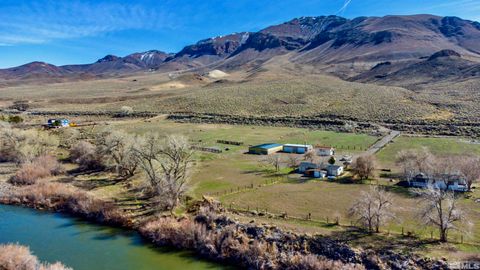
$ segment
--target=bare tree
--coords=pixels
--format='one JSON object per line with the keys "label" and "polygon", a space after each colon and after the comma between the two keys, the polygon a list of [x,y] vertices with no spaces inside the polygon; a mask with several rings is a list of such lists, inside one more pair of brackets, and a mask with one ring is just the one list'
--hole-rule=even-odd
{"label": "bare tree", "polygon": [[287,161],[288,167],[294,169],[298,167],[300,160],[298,157],[299,156],[293,155],[289,155],[287,159]]}
{"label": "bare tree", "polygon": [[266,157],[265,162],[265,163],[270,165],[273,166],[276,172],[279,172],[281,167],[282,161],[282,159],[280,155],[278,154],[274,154],[276,155],[271,155]]}
{"label": "bare tree", "polygon": [[354,173],[360,177],[360,179],[368,179],[368,178],[373,176],[373,173],[375,169],[376,165],[375,157],[372,155],[364,155],[366,156],[362,156],[358,157],[352,165],[352,169]]}
{"label": "bare tree", "polygon": [[434,169],[435,164],[438,163],[437,158],[430,153],[427,149],[424,148],[420,150],[404,150],[398,153],[396,160],[396,164],[401,167],[403,171],[403,175],[405,180],[410,181],[413,177],[419,173],[431,174]]}
{"label": "bare tree", "polygon": [[311,162],[315,162],[316,156],[314,151],[310,151],[308,152],[303,155],[303,159],[306,161]]}
{"label": "bare tree", "polygon": [[390,219],[395,217],[391,210],[391,207],[393,203],[392,197],[386,192],[378,186],[374,186],[367,192],[362,192],[360,197],[357,199],[349,210],[349,216],[357,219],[356,222],[361,224],[367,228],[370,233],[374,231],[379,232],[381,227],[384,223]]}
{"label": "bare tree", "polygon": [[424,224],[434,226],[438,228],[440,235],[440,241],[444,242],[448,242],[448,234],[450,230],[461,230],[457,225],[458,222],[465,220],[465,214],[458,208],[457,199],[454,192],[437,189],[431,187],[427,189],[419,189],[414,192],[420,196],[421,200],[424,204],[419,214]]}
{"label": "bare tree", "polygon": [[105,157],[106,164],[115,169],[119,176],[127,178],[132,177],[135,173],[139,164],[139,160],[136,149],[137,147],[135,136],[119,131],[112,132],[102,133],[97,138],[97,147],[101,156]]}
{"label": "bare tree", "polygon": [[7,161],[13,161],[20,163],[28,162],[41,155],[47,154],[58,147],[59,143],[57,136],[50,135],[46,132],[37,130],[24,130],[12,128],[7,125],[2,125],[0,128],[0,160]]}
{"label": "bare tree", "polygon": [[159,139],[158,135],[148,135],[145,139],[142,147],[136,150],[140,159],[140,166],[145,172],[150,183],[156,194],[166,204],[166,209],[172,212],[179,202],[179,198],[187,191],[187,183],[190,177],[193,161],[193,152],[188,141],[184,136],[172,135],[163,140]]}
{"label": "bare tree", "polygon": [[464,178],[466,182],[468,190],[468,191],[472,191],[471,190],[472,185],[480,179],[480,157],[470,156],[463,159],[458,159],[460,164],[460,168],[459,169],[461,174]]}
{"label": "bare tree", "polygon": [[103,160],[102,156],[98,153],[96,146],[91,143],[87,141],[80,141],[71,147],[69,155],[72,162],[80,165],[80,169],[89,170],[103,169],[104,167]]}
{"label": "bare tree", "polygon": [[403,176],[406,181],[410,181],[415,175],[419,173],[419,170],[416,165],[417,165],[416,161],[418,156],[416,152],[415,151],[407,150],[402,150],[397,154],[396,159],[396,165],[400,166],[402,168],[403,172]]}

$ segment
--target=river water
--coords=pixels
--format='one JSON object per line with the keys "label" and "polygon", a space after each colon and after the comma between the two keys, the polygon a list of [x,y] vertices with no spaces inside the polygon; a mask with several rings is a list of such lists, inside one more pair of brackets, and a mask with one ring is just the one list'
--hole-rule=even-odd
{"label": "river water", "polygon": [[16,243],[29,246],[31,250],[41,261],[52,262],[59,261],[77,270],[113,269],[117,270],[139,270],[146,269],[173,270],[177,269],[181,270],[228,269],[226,267],[199,259],[189,252],[178,251],[165,248],[159,249],[153,247],[147,243],[135,232],[104,226],[95,225],[84,221],[61,214],[42,212],[26,208],[15,206],[0,205],[0,244],[9,243]]}

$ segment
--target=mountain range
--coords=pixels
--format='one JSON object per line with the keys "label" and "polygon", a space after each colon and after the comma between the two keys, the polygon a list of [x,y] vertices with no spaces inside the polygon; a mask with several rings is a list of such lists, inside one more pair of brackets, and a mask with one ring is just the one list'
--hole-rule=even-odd
{"label": "mountain range", "polygon": [[75,79],[90,79],[150,71],[165,72],[218,69],[227,72],[239,70],[250,70],[261,69],[262,65],[277,58],[285,59],[296,67],[312,67],[315,72],[336,75],[344,80],[410,87],[447,80],[462,80],[480,77],[480,23],[453,17],[442,17],[431,15],[411,15],[406,16],[362,17],[350,19],[335,16],[301,17],[281,24],[268,27],[257,32],[244,32],[206,39],[185,47],[177,53],[167,53],[155,50],[133,54],[123,57],[108,55],[91,64],[57,66],[41,62],[34,62],[17,67],[0,70],[0,79],[5,82],[12,81],[45,80],[54,82]]}

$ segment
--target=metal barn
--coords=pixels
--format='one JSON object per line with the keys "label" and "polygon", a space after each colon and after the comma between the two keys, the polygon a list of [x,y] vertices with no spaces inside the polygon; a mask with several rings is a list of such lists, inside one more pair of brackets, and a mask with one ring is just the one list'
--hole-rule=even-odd
{"label": "metal barn", "polygon": [[252,154],[265,155],[269,155],[283,150],[283,146],[282,144],[272,143],[267,143],[265,144],[257,145],[249,147],[249,153]]}

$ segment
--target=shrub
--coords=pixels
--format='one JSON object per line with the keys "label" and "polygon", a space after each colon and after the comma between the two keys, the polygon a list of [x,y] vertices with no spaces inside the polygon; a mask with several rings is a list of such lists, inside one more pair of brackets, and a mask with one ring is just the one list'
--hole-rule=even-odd
{"label": "shrub", "polygon": [[252,237],[238,226],[234,224],[219,226],[210,226],[211,218],[219,220],[223,217],[209,214],[199,219],[205,220],[206,224],[187,218],[177,219],[169,217],[164,217],[153,220],[140,227],[141,234],[151,240],[158,245],[165,245],[185,249],[192,249],[205,256],[212,259],[223,260],[248,269],[357,269],[364,269],[361,265],[355,264],[345,264],[340,261],[332,260],[312,254],[306,253],[304,249],[299,246],[294,250],[286,245],[282,247],[274,242],[270,242],[260,237]]}
{"label": "shrub", "polygon": [[48,177],[52,175],[58,175],[64,173],[64,169],[54,157],[48,155],[44,155],[36,158],[31,162],[24,163],[14,176],[9,179],[9,182],[14,185],[31,185],[36,183],[40,179]]}
{"label": "shrub", "polygon": [[97,151],[96,146],[86,141],[81,141],[76,144],[70,149],[70,160],[75,163],[80,165],[81,169],[95,169],[102,168],[103,166],[100,156]]}
{"label": "shrub", "polygon": [[49,171],[46,168],[38,167],[37,164],[31,163],[26,163],[22,165],[22,166],[16,173],[16,174],[9,179],[9,182],[14,185],[31,185],[35,184],[38,180],[49,176],[51,175]]}
{"label": "shrub", "polygon": [[128,218],[124,217],[120,211],[115,207],[113,203],[107,202],[93,197],[88,193],[71,186],[62,183],[42,182],[41,182],[16,190],[3,199],[2,203],[13,204],[23,204],[30,207],[47,209],[57,211],[61,211],[80,216],[97,222],[115,225],[125,225],[129,222]]}
{"label": "shrub", "polygon": [[34,158],[48,153],[57,148],[59,143],[57,137],[50,135],[46,132],[37,130],[26,130],[14,129],[9,126],[1,125],[0,128],[0,161],[12,161],[21,163],[33,160]]}
{"label": "shrub", "polygon": [[37,167],[45,168],[52,175],[59,175],[65,173],[65,171],[64,167],[60,164],[56,158],[50,155],[43,155],[34,159],[32,163],[36,165],[37,165]]}
{"label": "shrub", "polygon": [[23,122],[24,120],[23,118],[17,115],[13,116],[8,117],[8,122],[10,123],[14,123],[14,124]]}
{"label": "shrub", "polygon": [[7,244],[5,245],[0,245],[0,269],[5,270],[15,270],[19,269],[24,270],[66,270],[71,269],[58,262],[53,264],[43,263],[39,262],[36,256],[32,255],[28,247],[12,244]]}

